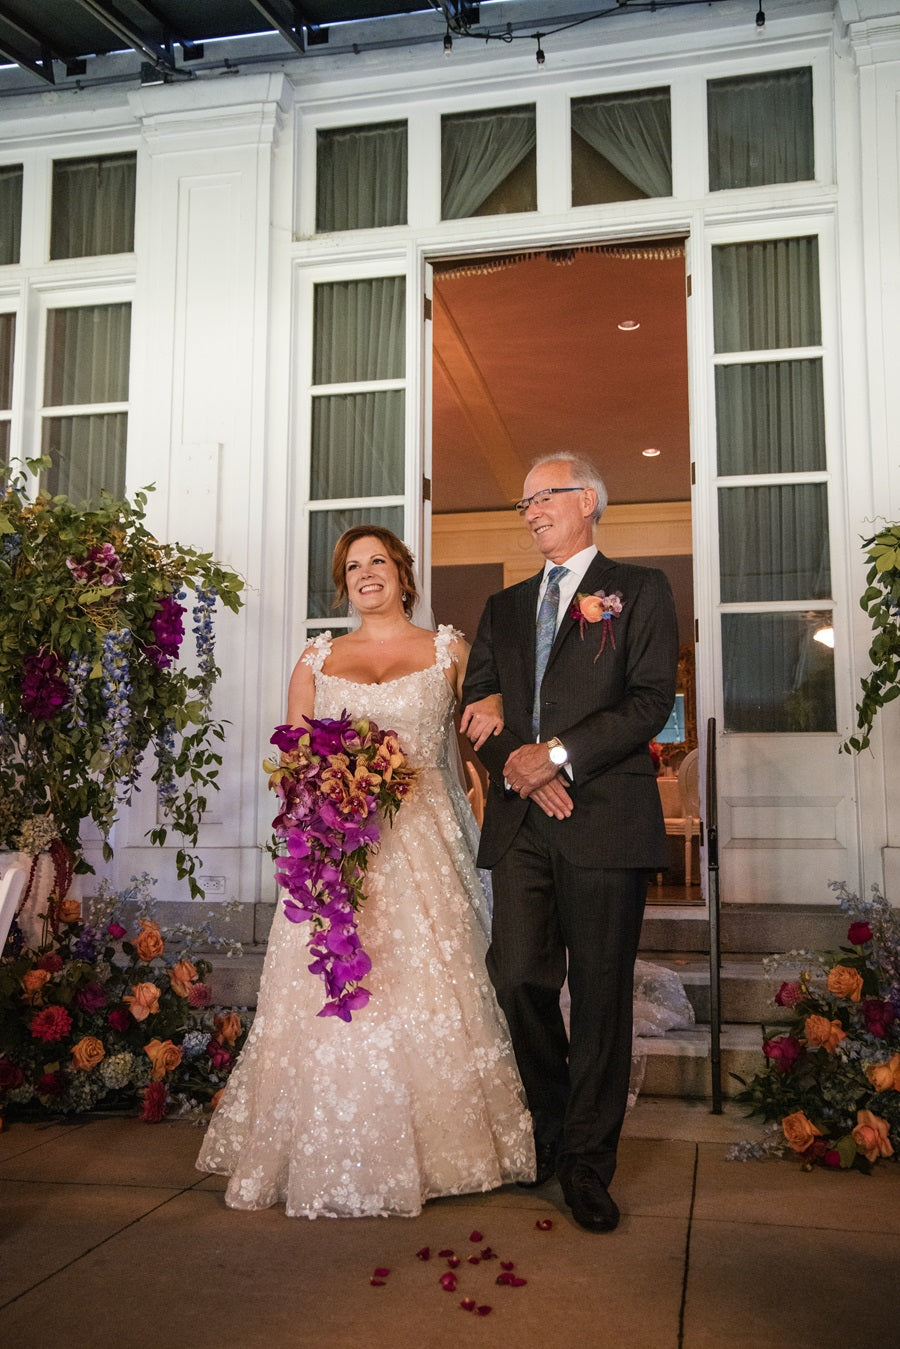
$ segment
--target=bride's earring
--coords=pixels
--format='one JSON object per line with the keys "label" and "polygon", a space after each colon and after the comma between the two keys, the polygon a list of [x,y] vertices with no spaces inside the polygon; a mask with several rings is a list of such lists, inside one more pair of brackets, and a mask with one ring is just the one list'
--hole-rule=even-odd
{"label": "bride's earring", "polygon": [[356,612],[352,603],[348,601],[347,604],[348,618],[354,618]]}

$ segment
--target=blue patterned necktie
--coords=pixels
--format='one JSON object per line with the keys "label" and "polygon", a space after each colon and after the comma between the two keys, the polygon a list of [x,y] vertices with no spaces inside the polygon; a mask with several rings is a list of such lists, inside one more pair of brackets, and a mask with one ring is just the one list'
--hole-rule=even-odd
{"label": "blue patterned necktie", "polygon": [[567,574],[568,568],[558,565],[549,570],[546,590],[540,605],[537,618],[535,653],[535,676],[532,732],[535,740],[539,740],[540,730],[540,688],[556,633],[561,578]]}

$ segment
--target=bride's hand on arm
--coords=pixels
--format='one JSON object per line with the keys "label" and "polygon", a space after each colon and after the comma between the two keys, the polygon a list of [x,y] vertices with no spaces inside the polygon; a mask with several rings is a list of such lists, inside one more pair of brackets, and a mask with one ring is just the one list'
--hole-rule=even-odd
{"label": "bride's hand on arm", "polygon": [[467,736],[476,752],[491,735],[498,735],[504,727],[502,698],[500,694],[492,694],[467,705],[461,714],[460,731]]}

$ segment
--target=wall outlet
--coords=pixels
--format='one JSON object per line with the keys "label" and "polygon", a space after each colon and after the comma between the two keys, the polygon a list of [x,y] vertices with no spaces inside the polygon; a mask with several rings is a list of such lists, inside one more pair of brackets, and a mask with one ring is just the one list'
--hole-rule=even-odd
{"label": "wall outlet", "polygon": [[208,895],[217,894],[224,894],[226,887],[226,880],[224,876],[201,876],[198,883],[203,891]]}

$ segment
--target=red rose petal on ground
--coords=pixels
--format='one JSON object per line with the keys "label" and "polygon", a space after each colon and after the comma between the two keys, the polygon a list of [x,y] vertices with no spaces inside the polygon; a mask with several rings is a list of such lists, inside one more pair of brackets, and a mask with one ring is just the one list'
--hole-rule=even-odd
{"label": "red rose petal on ground", "polygon": [[483,1240],[483,1236],[481,1232],[475,1230],[470,1233],[469,1241],[477,1243]]}
{"label": "red rose petal on ground", "polygon": [[492,1309],[491,1305],[481,1305],[476,1308],[478,1316],[485,1316],[491,1313]]}
{"label": "red rose petal on ground", "polygon": [[480,1257],[474,1255],[467,1258],[467,1262],[472,1265],[476,1265],[480,1263]]}
{"label": "red rose petal on ground", "polygon": [[497,1254],[489,1246],[482,1249],[480,1253],[480,1258],[483,1260],[497,1259]]}
{"label": "red rose petal on ground", "polygon": [[516,1287],[524,1286],[527,1282],[527,1279],[511,1275],[509,1282],[509,1286]]}
{"label": "red rose petal on ground", "polygon": [[553,1222],[548,1218],[540,1219],[536,1221],[535,1226],[538,1230],[545,1231],[551,1230],[553,1226]]}
{"label": "red rose petal on ground", "polygon": [[459,1257],[455,1255],[452,1255],[447,1258],[447,1263],[450,1268],[453,1269],[457,1268],[461,1262]]}
{"label": "red rose petal on ground", "polygon": [[475,1300],[472,1298],[465,1298],[460,1303],[461,1308],[467,1311],[473,1311],[476,1306]]}
{"label": "red rose petal on ground", "polygon": [[373,1270],[373,1276],[376,1278],[386,1278],[390,1273],[390,1269],[383,1267],[378,1267]]}
{"label": "red rose petal on ground", "polygon": [[431,1258],[430,1248],[426,1246],[421,1248],[416,1252],[416,1256],[419,1260],[426,1261]]}
{"label": "red rose petal on ground", "polygon": [[508,1285],[514,1276],[508,1272],[504,1272],[497,1276],[495,1281],[497,1285],[503,1286]]}
{"label": "red rose petal on ground", "polygon": [[508,1271],[514,1269],[514,1262],[510,1261],[501,1261],[500,1264],[501,1269]]}
{"label": "red rose petal on ground", "polygon": [[385,1282],[383,1279],[371,1278],[370,1281],[370,1285],[378,1287],[385,1286]]}
{"label": "red rose petal on ground", "polygon": [[457,1279],[454,1274],[449,1272],[444,1274],[440,1278],[440,1283],[444,1291],[452,1292],[456,1290],[457,1286]]}
{"label": "red rose petal on ground", "polygon": [[453,1249],[449,1248],[446,1248],[439,1251],[438,1253],[440,1258],[445,1258],[453,1256],[455,1253]]}

